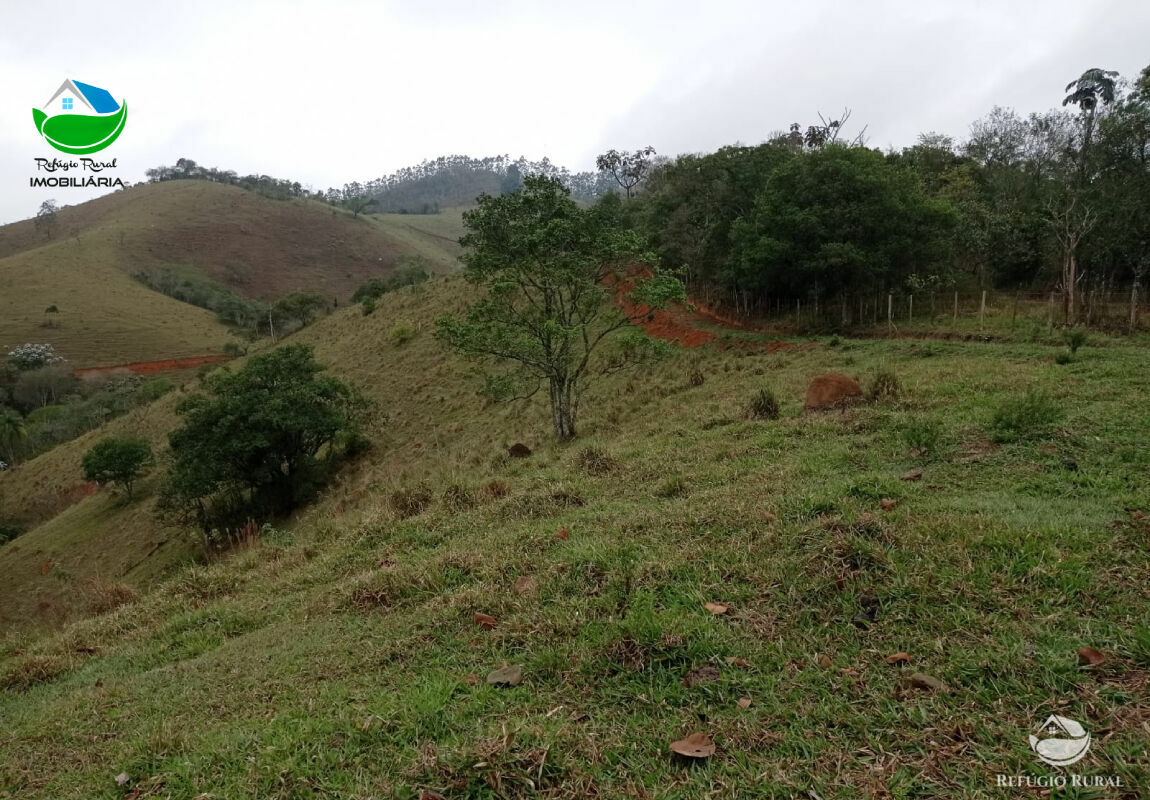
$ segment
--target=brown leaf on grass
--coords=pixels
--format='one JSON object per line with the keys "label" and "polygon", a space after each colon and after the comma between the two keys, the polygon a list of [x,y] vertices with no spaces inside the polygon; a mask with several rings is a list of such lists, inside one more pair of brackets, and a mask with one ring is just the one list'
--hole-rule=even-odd
{"label": "brown leaf on grass", "polygon": [[910,686],[917,689],[936,692],[947,692],[948,688],[946,684],[940,680],[932,676],[922,673],[911,673],[907,680]]}
{"label": "brown leaf on grass", "polygon": [[486,681],[489,685],[510,687],[519,685],[522,681],[523,675],[523,670],[521,665],[510,665],[492,671],[487,677]]}
{"label": "brown leaf on grass", "polygon": [[725,662],[730,665],[742,668],[749,668],[750,664],[748,661],[742,658],[734,656],[729,656],[725,658]]}
{"label": "brown leaf on grass", "polygon": [[890,498],[882,498],[880,501],[880,505],[883,511],[890,511],[894,509],[898,504],[898,500]]}
{"label": "brown leaf on grass", "polygon": [[565,528],[561,528],[555,533],[554,538],[558,540],[564,540],[568,539],[570,535],[568,530]]}
{"label": "brown leaf on grass", "polygon": [[718,615],[725,614],[730,609],[726,604],[714,602],[705,602],[704,607],[713,614]]}
{"label": "brown leaf on grass", "polygon": [[528,593],[534,590],[535,586],[535,582],[528,576],[521,576],[513,583],[512,587],[515,592],[522,594]]}
{"label": "brown leaf on grass", "polygon": [[1098,666],[1102,664],[1106,661],[1106,657],[1099,651],[1091,647],[1083,647],[1078,652],[1078,664],[1085,666]]}
{"label": "brown leaf on grass", "polygon": [[906,652],[898,652],[887,657],[885,660],[888,665],[896,666],[910,663],[911,657]]}
{"label": "brown leaf on grass", "polygon": [[770,512],[765,512],[761,515],[765,522],[771,523],[775,522],[777,519],[776,515]]}
{"label": "brown leaf on grass", "polygon": [[685,688],[691,688],[697,685],[715,682],[720,679],[720,671],[714,664],[703,664],[698,667],[688,671],[683,679],[682,684]]}
{"label": "brown leaf on grass", "polygon": [[470,673],[463,677],[463,681],[468,685],[475,685],[478,683],[479,679],[477,675],[473,673]]}
{"label": "brown leaf on grass", "polygon": [[490,615],[478,612],[473,614],[473,619],[476,625],[482,629],[488,631],[493,629],[496,625],[496,619]]}
{"label": "brown leaf on grass", "polygon": [[738,707],[742,709],[749,708],[752,704],[752,699],[749,697],[741,697],[737,702]]}
{"label": "brown leaf on grass", "polygon": [[832,661],[830,657],[826,654],[822,654],[819,658],[819,664],[821,668],[825,669],[829,669],[832,665]]}
{"label": "brown leaf on grass", "polygon": [[711,756],[716,752],[716,747],[710,737],[701,732],[695,732],[681,740],[675,741],[670,744],[671,751],[679,755],[689,758],[706,758]]}
{"label": "brown leaf on grass", "polygon": [[422,790],[419,796],[419,800],[446,800],[445,796],[437,792],[430,790]]}
{"label": "brown leaf on grass", "polygon": [[909,482],[921,480],[923,476],[923,469],[912,469],[901,475],[901,480]]}

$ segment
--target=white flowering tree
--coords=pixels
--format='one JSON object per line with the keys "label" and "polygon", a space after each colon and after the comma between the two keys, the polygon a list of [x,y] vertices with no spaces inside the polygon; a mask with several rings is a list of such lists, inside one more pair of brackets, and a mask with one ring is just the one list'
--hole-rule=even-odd
{"label": "white flowering tree", "polygon": [[60,363],[64,361],[63,357],[57,354],[53,346],[46,343],[40,344],[26,343],[15,348],[7,354],[8,361],[21,371],[31,370]]}

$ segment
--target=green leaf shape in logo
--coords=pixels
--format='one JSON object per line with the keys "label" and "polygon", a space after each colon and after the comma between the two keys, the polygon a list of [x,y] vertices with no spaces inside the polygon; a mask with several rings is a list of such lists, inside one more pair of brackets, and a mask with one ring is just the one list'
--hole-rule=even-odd
{"label": "green leaf shape in logo", "polygon": [[33,117],[38,131],[48,143],[58,150],[66,153],[80,155],[98,152],[113,143],[120,134],[126,122],[127,106],[125,102],[116,113],[104,116],[92,116],[72,114],[62,114],[49,117],[46,113],[39,109],[33,108]]}

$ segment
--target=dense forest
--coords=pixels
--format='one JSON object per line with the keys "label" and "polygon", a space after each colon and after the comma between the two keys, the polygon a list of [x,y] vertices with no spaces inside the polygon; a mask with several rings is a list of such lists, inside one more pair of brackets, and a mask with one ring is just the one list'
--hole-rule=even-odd
{"label": "dense forest", "polygon": [[1062,109],[1024,116],[998,107],[972,125],[969,138],[962,144],[939,134],[923,134],[914,146],[884,153],[843,138],[841,121],[823,121],[803,131],[797,124],[757,146],[731,146],[707,155],[685,155],[652,169],[625,210],[631,225],[647,234],[665,265],[683,268],[693,293],[707,295],[743,310],[753,310],[778,298],[830,300],[863,291],[910,292],[947,288],[994,287],[1057,289],[1062,295],[1067,316],[1074,319],[1076,299],[1090,289],[1130,288],[1150,266],[1150,66],[1132,83],[1107,70],[1089,70],[1066,86]]}

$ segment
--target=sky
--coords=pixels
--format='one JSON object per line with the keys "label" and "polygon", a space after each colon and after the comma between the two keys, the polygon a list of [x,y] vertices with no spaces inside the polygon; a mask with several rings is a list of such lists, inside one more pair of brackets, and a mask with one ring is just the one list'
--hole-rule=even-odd
{"label": "sky", "polygon": [[1058,106],[1064,85],[1088,67],[1103,67],[1133,78],[1150,60],[1149,0],[943,0],[632,2],[367,1],[279,2],[24,2],[0,0],[0,224],[32,216],[45,198],[69,206],[108,190],[29,187],[38,157],[63,157],[40,139],[31,118],[67,77],[104,88],[128,105],[128,121],[118,141],[92,158],[118,161],[113,174],[127,183],[143,180],[145,169],[189,157],[204,165],[287,178],[318,189],[367,180],[443,154],[544,156],[575,171],[592,169],[597,152],[653,145],[661,155],[708,151],[731,143],[757,144],[796,121],[804,126],[851,108],[848,135],[865,127],[870,147],[910,146],[921,132],[934,131],[964,139],[972,122],[999,104],[1026,113]]}

